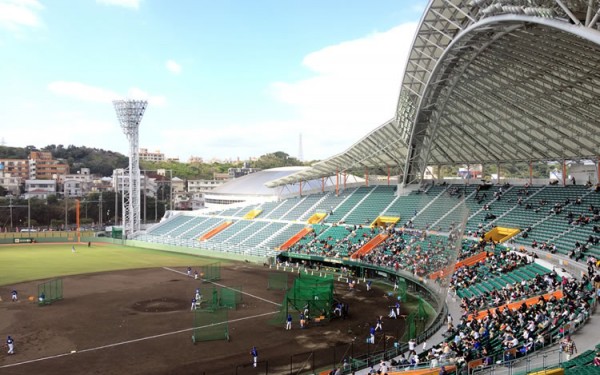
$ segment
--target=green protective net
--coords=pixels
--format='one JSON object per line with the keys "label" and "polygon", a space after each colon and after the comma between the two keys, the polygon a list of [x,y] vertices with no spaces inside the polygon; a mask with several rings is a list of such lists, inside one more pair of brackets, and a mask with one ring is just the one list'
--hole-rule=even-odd
{"label": "green protective net", "polygon": [[293,285],[287,292],[284,298],[280,312],[271,322],[277,324],[285,322],[288,314],[297,315],[293,317],[295,321],[298,314],[308,311],[308,320],[322,321],[330,319],[332,312],[332,307],[334,300],[334,282],[333,278],[327,277],[326,278],[304,274],[300,274],[294,281]]}
{"label": "green protective net", "polygon": [[288,290],[288,274],[284,272],[273,272],[268,275],[268,281],[267,290]]}
{"label": "green protective net", "polygon": [[193,343],[205,341],[224,340],[229,340],[228,314],[228,310],[224,309],[216,310],[212,312],[207,311],[197,310],[194,313],[194,317],[192,339]]}
{"label": "green protective net", "polygon": [[40,305],[49,304],[55,301],[63,299],[63,279],[54,279],[38,285],[38,291],[37,300]]}
{"label": "green protective net", "polygon": [[207,282],[216,281],[221,279],[221,262],[216,262],[214,263],[208,264],[200,267],[200,277],[203,281]]}

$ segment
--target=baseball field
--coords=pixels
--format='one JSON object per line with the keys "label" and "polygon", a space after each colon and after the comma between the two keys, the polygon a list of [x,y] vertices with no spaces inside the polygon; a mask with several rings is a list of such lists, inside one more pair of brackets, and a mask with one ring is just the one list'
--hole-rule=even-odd
{"label": "baseball field", "polygon": [[[76,244],[74,253],[71,244],[28,244],[0,246],[0,339],[4,342],[8,334],[15,339],[15,355],[7,355],[4,349],[0,355],[0,374],[55,374],[266,374],[309,373],[308,369],[326,369],[342,363],[343,359],[390,346],[404,332],[403,320],[384,320],[385,336],[374,345],[366,345],[365,340],[369,329],[380,315],[387,316],[392,301],[384,286],[375,284],[371,291],[366,291],[362,286],[350,291],[345,282],[335,282],[335,297],[351,306],[348,318],[309,324],[308,328],[300,330],[297,313],[293,313],[293,330],[286,331],[283,324],[272,322],[280,311],[285,292],[267,288],[270,278],[276,271],[261,264],[220,260],[176,253],[97,243]],[[202,325],[194,321],[196,312],[189,311],[196,289],[201,289],[205,302],[210,302],[210,296],[217,289],[231,289],[240,292],[236,306],[214,316],[221,320]],[[38,302],[40,285],[56,279],[61,281],[62,299],[41,306]],[[187,276],[188,266],[197,271],[218,261],[220,279],[206,282]],[[210,341],[192,341],[192,335],[205,329],[212,331]],[[258,347],[259,363],[255,369],[251,364],[250,350],[254,346]],[[298,274],[285,271],[290,284]],[[11,302],[12,290],[18,291],[18,302]]]}

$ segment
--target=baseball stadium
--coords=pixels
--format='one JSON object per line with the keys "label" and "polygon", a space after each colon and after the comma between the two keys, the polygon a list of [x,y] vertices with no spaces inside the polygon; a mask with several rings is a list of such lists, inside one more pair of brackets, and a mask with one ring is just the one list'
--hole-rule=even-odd
{"label": "baseball stadium", "polygon": [[[143,230],[140,226],[140,181],[137,128],[147,103],[139,101],[116,101],[118,118],[130,142],[128,191],[123,201],[123,228],[117,237],[96,237],[88,231],[23,233],[0,237],[0,333],[14,337],[13,355],[0,354],[0,374],[401,374],[597,374],[600,363],[600,339],[595,315],[600,283],[600,58],[600,3],[595,0],[431,0],[422,15],[406,62],[395,114],[343,151],[309,167],[278,168],[254,173],[223,184],[206,196],[206,210],[168,212],[161,222]],[[533,175],[538,166],[553,168],[550,176]],[[522,171],[519,178],[501,175],[508,168]],[[459,166],[459,175],[448,172]]]}

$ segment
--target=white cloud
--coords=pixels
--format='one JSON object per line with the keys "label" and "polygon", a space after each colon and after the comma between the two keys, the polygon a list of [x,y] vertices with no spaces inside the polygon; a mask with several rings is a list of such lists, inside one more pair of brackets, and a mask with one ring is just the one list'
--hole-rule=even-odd
{"label": "white cloud", "polygon": [[113,91],[88,85],[78,82],[58,81],[48,84],[48,89],[55,94],[84,101],[103,103],[109,103],[113,100],[121,98],[120,95]]}
{"label": "white cloud", "polygon": [[394,116],[401,81],[407,58],[417,25],[416,23],[406,23],[384,32],[375,32],[363,38],[330,46],[309,54],[304,58],[302,64],[315,74],[310,78],[294,82],[275,82],[270,87],[272,94],[279,100],[292,106],[300,114],[288,130],[297,129],[303,133],[304,147],[304,155],[308,158],[324,158],[346,149],[374,128]]}
{"label": "white cloud", "polygon": [[151,104],[163,107],[166,103],[166,98],[162,96],[151,95],[141,89],[134,87],[130,88],[126,96],[119,94],[114,91],[98,87],[88,85],[78,82],[60,81],[56,81],[48,84],[48,89],[52,92],[57,95],[88,102],[105,103],[110,103],[114,100],[126,98],[146,100]]}
{"label": "white cloud", "polygon": [[165,64],[167,70],[176,75],[181,73],[182,69],[181,65],[176,62],[177,61],[171,60],[167,60],[167,61]]}
{"label": "white cloud", "polygon": [[97,2],[98,3],[106,5],[111,5],[124,7],[138,10],[142,0],[96,0]]}
{"label": "white cloud", "polygon": [[38,27],[42,25],[42,23],[38,13],[44,8],[40,2],[36,0],[0,0],[0,28],[3,28],[11,30],[17,30],[23,27]]}

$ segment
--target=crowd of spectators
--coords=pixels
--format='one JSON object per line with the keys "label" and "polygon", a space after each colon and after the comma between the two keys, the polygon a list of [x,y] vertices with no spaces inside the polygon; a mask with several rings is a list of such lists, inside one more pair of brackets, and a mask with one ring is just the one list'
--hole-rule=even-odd
{"label": "crowd of spectators", "polygon": [[[528,306],[523,302],[517,309],[489,309],[485,317],[478,319],[469,318],[475,309],[469,302],[462,304],[463,314],[456,326],[449,322],[445,341],[433,347],[424,355],[428,359],[434,359],[441,363],[455,363],[460,366],[474,359],[483,359],[484,365],[512,360],[556,341],[568,333],[564,327],[575,327],[584,322],[588,317],[591,302],[594,295],[594,289],[589,278],[585,277],[579,281],[573,278],[564,278],[560,285],[564,294],[563,298],[552,297],[547,299],[541,296],[535,304]],[[537,279],[533,283],[541,288],[544,283],[555,285],[555,282],[544,277],[544,281]]]}

